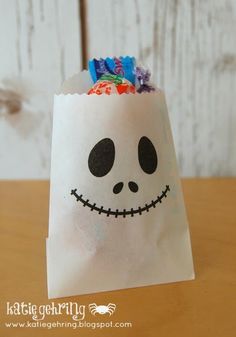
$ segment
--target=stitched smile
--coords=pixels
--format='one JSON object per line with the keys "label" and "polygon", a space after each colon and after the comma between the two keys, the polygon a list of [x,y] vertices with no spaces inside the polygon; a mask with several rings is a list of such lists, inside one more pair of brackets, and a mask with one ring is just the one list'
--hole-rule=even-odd
{"label": "stitched smile", "polygon": [[106,209],[105,210],[103,206],[99,207],[95,204],[97,203],[91,204],[89,201],[89,199],[85,200],[82,194],[81,195],[77,194],[77,189],[72,189],[70,194],[75,196],[77,202],[79,201],[83,204],[84,208],[85,206],[89,207],[91,211],[96,211],[100,214],[104,214],[108,217],[111,215],[116,217],[117,218],[118,216],[122,216],[125,218],[128,214],[132,217],[137,214],[142,215],[143,212],[149,212],[150,207],[151,208],[155,208],[157,203],[162,203],[162,199],[167,197],[167,193],[171,190],[170,189],[169,185],[166,185],[165,190],[159,195],[158,195],[156,199],[151,201],[149,204],[145,204],[145,206],[136,208],[136,209],[131,208],[130,210],[123,209],[122,211],[118,209],[115,210],[115,211],[110,208]]}

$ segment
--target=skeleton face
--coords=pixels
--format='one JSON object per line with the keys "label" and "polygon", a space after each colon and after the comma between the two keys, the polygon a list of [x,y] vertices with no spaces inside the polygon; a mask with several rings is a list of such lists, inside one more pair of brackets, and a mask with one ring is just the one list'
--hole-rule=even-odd
{"label": "skeleton face", "polygon": [[[162,135],[157,136],[155,129],[150,130],[151,117],[144,119],[144,121],[133,121],[133,130],[128,130],[131,124],[125,125],[121,118],[126,118],[125,111],[120,118],[114,117],[117,130],[112,130],[109,126],[109,121],[111,117],[106,122],[103,114],[99,115],[102,120],[103,129],[95,131],[96,135],[95,139],[84,145],[83,154],[79,159],[84,162],[81,166],[80,172],[86,171],[86,177],[80,184],[73,187],[71,194],[80,205],[86,207],[88,211],[93,211],[100,215],[119,217],[141,215],[152,210],[162,203],[168,195],[170,188],[167,181],[160,183],[163,175],[163,167],[159,159],[163,157],[158,148],[158,138],[161,139]],[[160,125],[157,129],[161,129]]]}
{"label": "skeleton face", "polygon": [[[102,177],[108,174],[112,167],[114,163],[115,157],[115,146],[113,141],[109,138],[104,138],[97,143],[90,152],[88,160],[88,166],[90,171],[94,176],[98,177]],[[140,138],[138,146],[137,145],[138,150],[137,152],[140,166],[144,172],[148,174],[152,174],[156,170],[158,161],[156,152],[155,148],[151,142],[148,137],[144,136]],[[122,181],[116,183],[113,188],[113,193],[117,194],[121,192],[124,186],[124,182]],[[135,193],[138,192],[138,184],[133,181],[129,181],[128,186],[131,191]]]}

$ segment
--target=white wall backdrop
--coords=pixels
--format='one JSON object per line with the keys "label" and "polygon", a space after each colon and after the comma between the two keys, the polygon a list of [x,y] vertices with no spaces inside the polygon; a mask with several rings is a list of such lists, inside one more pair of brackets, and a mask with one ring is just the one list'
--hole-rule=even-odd
{"label": "white wall backdrop", "polygon": [[27,0],[0,0],[0,110],[0,178],[48,178],[50,166],[50,151],[52,120],[52,108],[53,94],[64,79],[81,69],[81,56],[79,10],[77,1]]}
{"label": "white wall backdrop", "polygon": [[[236,111],[234,99],[236,95],[236,0],[98,0],[0,0],[0,179],[48,178],[50,166],[50,151],[52,120],[52,100],[54,92],[65,78],[80,70],[88,58],[104,56],[134,55],[142,64],[150,69],[154,80],[158,86],[165,89],[180,169],[182,176],[229,176],[236,175]],[[81,5],[86,9],[80,12]]]}

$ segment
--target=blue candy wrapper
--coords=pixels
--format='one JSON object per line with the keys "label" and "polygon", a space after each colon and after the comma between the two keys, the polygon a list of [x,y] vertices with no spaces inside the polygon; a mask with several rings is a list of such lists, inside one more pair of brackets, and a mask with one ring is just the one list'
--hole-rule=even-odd
{"label": "blue candy wrapper", "polygon": [[89,61],[89,68],[90,74],[94,83],[104,74],[109,74],[118,75],[125,78],[126,79],[134,85],[135,85],[135,59],[134,57],[126,56],[127,57],[122,57],[116,58],[118,57],[110,58],[108,57],[105,59],[100,58],[99,60],[95,59]]}

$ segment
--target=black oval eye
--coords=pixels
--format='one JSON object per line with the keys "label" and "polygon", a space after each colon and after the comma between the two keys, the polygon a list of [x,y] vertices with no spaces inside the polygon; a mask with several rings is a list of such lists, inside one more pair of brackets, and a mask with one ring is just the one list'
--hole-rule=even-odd
{"label": "black oval eye", "polygon": [[88,162],[88,166],[90,171],[94,176],[98,177],[102,177],[109,173],[114,163],[115,155],[115,148],[114,144],[112,140],[108,138],[104,138],[95,145],[91,151],[89,155]]}
{"label": "black oval eye", "polygon": [[145,173],[150,174],[154,173],[157,167],[158,161],[157,154],[154,146],[150,140],[150,139],[144,136],[140,139],[138,146],[138,154],[139,162],[141,167]]}

